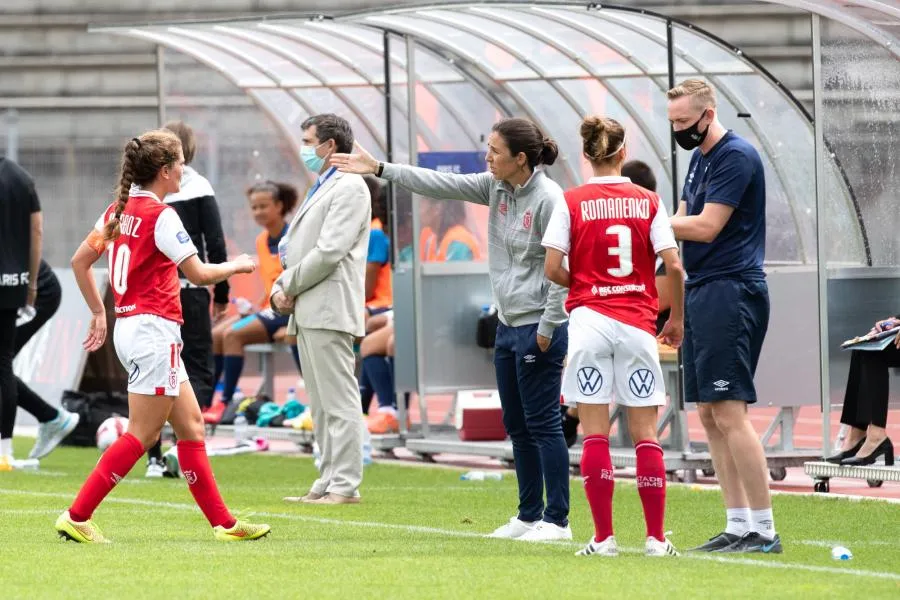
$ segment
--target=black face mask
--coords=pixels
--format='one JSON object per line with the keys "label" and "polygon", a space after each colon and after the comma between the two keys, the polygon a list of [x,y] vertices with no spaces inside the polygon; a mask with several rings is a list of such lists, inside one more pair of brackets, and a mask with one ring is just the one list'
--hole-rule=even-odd
{"label": "black face mask", "polygon": [[677,144],[684,149],[689,151],[694,149],[701,145],[707,136],[710,126],[708,125],[705,131],[699,132],[699,124],[705,116],[705,112],[692,126],[682,130],[673,132],[674,137]]}

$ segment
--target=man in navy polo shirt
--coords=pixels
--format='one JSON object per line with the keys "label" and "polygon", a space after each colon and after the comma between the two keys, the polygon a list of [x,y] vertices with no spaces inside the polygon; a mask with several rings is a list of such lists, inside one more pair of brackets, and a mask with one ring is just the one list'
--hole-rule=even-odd
{"label": "man in navy polo shirt", "polygon": [[685,334],[683,349],[685,400],[695,402],[709,441],[710,454],[726,503],[727,528],[694,550],[716,552],[782,552],[782,545],[774,526],[764,449],[748,417],[747,406],[757,401],[753,379],[769,321],[769,296],[764,272],[766,191],[763,165],[757,150],[747,141],[721,125],[717,115],[715,91],[703,80],[688,80],[668,92],[668,115],[676,142],[685,150],[694,150],[678,210],[671,223],[677,239],[684,240],[683,261],[687,272]]}

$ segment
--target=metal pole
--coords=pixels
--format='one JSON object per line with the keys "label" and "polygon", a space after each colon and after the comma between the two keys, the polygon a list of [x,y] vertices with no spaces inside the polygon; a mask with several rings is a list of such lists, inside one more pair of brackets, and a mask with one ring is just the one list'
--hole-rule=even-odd
{"label": "metal pole", "polygon": [[[679,191],[677,151],[678,147],[673,134],[670,130],[670,160],[672,179],[672,204],[670,214],[674,214],[677,210],[679,205]],[[670,90],[676,86],[675,78],[674,36],[674,25],[671,20],[667,20],[667,54],[668,84]]]}
{"label": "metal pole", "polygon": [[157,108],[158,126],[161,127],[167,122],[165,100],[166,92],[165,69],[165,48],[161,45],[157,45],[156,50],[156,66],[157,88]]}
{"label": "metal pole", "polygon": [[[683,357],[682,352],[679,348],[677,355],[678,366],[675,378],[676,388],[669,391],[670,402],[677,405],[673,413],[674,419],[672,426],[674,432],[676,430],[687,433],[687,417],[685,408],[683,388]],[[678,160],[677,155],[678,147],[670,126],[670,151],[672,204],[670,214],[674,215],[678,211],[680,197],[679,190]],[[676,86],[675,76],[674,31],[674,23],[670,19],[666,21],[667,29],[667,60],[668,82],[669,90]],[[687,453],[690,449],[689,435],[684,435],[680,441],[681,445],[679,449]],[[675,396],[676,391],[678,395],[677,400]]]}
{"label": "metal pole", "polygon": [[826,150],[824,140],[824,113],[821,44],[821,24],[819,15],[812,14],[812,21],[814,113],[815,175],[817,255],[819,329],[820,359],[820,387],[822,415],[822,433],[823,455],[827,455],[830,449],[831,407],[829,363],[828,295],[826,222],[826,210],[825,171]]}
{"label": "metal pole", "polygon": [[[427,408],[424,396],[424,372],[423,339],[425,329],[423,321],[422,292],[422,267],[419,252],[421,226],[418,195],[412,194],[413,254],[413,294],[416,370],[416,390],[422,424],[422,433],[427,436],[430,430],[427,417]],[[409,164],[417,165],[417,146],[418,142],[417,123],[415,68],[415,39],[410,36],[404,36],[406,44],[407,72],[408,132]]]}
{"label": "metal pole", "polygon": [[[383,31],[383,57],[385,116],[385,157],[387,162],[393,162],[392,94],[391,64],[390,51],[390,40],[391,34],[387,31]],[[387,216],[388,222],[384,224],[389,236],[396,242],[395,217],[398,209],[394,192],[393,182],[387,180],[385,190],[385,197],[388,207]],[[400,248],[394,242],[390,256],[392,272],[395,268]]]}

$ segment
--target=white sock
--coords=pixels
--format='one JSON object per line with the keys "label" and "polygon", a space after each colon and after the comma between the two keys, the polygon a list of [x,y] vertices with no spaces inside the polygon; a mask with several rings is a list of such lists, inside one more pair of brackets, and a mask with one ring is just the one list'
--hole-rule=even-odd
{"label": "white sock", "polygon": [[397,409],[391,406],[386,406],[382,407],[379,407],[378,410],[379,413],[386,413],[390,414],[395,417],[397,417]]}
{"label": "white sock", "polygon": [[742,536],[751,530],[751,510],[748,508],[729,508],[725,510],[727,519],[725,532],[732,535]]}
{"label": "white sock", "polygon": [[776,534],[772,509],[755,510],[751,511],[752,530],[768,540],[773,540]]}
{"label": "white sock", "polygon": [[7,456],[12,457],[12,438],[7,438],[3,439],[0,439],[0,456]]}

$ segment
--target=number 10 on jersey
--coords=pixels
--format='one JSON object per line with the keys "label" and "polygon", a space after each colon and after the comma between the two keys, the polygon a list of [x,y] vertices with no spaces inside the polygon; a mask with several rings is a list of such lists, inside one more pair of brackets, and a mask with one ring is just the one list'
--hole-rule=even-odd
{"label": "number 10 on jersey", "polygon": [[110,272],[110,282],[117,294],[124,295],[127,289],[127,281],[131,254],[129,246],[123,242],[117,248],[115,244],[110,244],[108,257]]}

